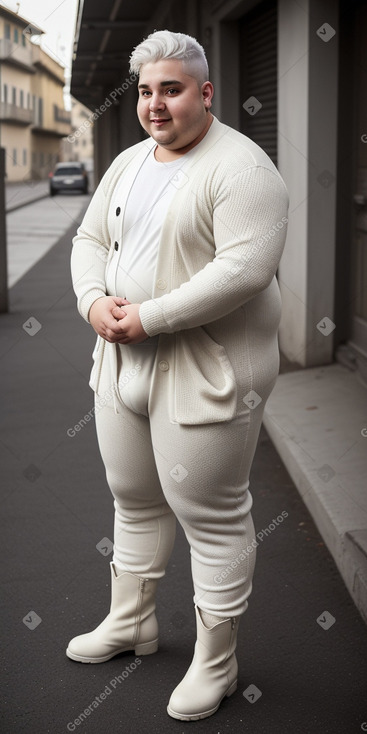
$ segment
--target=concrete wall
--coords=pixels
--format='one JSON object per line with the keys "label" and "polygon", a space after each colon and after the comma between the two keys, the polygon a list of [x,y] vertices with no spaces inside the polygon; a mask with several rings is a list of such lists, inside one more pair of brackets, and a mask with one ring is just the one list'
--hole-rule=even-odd
{"label": "concrete wall", "polygon": [[[280,345],[283,352],[291,361],[307,366],[330,363],[333,358],[333,330],[334,308],[336,193],[337,142],[338,4],[330,0],[304,0],[296,4],[291,0],[279,0],[278,100],[278,165],[290,192],[290,217],[287,243],[279,270],[279,277],[283,303],[283,315],[280,330]],[[321,28],[326,29],[326,41],[316,32]],[[316,325],[321,323],[326,325],[323,333]]]}
{"label": "concrete wall", "polygon": [[279,0],[278,5],[278,167],[287,185],[290,196],[290,213],[286,246],[279,269],[279,281],[283,303],[282,318],[279,337],[281,349],[290,360],[304,364],[307,314],[307,228],[308,206],[308,112],[309,60],[308,56],[309,30],[308,14],[300,5],[289,0]]}

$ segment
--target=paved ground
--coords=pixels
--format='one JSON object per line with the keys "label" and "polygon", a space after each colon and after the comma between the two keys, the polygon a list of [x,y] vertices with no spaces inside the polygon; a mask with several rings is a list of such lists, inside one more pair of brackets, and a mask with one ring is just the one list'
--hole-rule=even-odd
{"label": "paved ground", "polygon": [[8,283],[9,287],[13,286],[37,261],[41,259],[71,225],[76,225],[78,221],[78,215],[84,207],[90,196],[72,192],[65,194],[61,194],[52,198],[47,195],[47,197],[7,213],[7,243],[8,265]]}
{"label": "paved ground", "polygon": [[5,188],[6,211],[10,212],[21,207],[27,203],[41,199],[49,196],[49,181],[47,180],[21,182],[17,183],[11,183],[7,182]]}
{"label": "paved ground", "polygon": [[366,488],[367,466],[367,391],[357,371],[352,371],[339,363],[281,374],[267,404],[264,422],[270,436],[295,482],[302,498],[312,515],[363,617],[367,622],[367,497]]}
{"label": "paved ground", "polygon": [[[115,734],[204,732],[210,734],[356,734],[367,729],[367,631],[311,518],[265,431],[262,433],[252,473],[255,524],[259,533],[284,511],[288,516],[260,542],[253,594],[240,626],[238,652],[240,671],[238,691],[222,704],[216,716],[200,722],[185,723],[173,720],[165,713],[169,695],[190,664],[194,640],[194,617],[188,548],[180,530],[167,572],[159,587],[160,652],[144,658],[127,677],[116,680],[135,659],[135,654],[123,654],[103,665],[85,666],[72,662],[64,654],[69,638],[95,626],[107,612],[109,603],[109,555],[103,556],[95,546],[104,538],[112,539],[112,504],[99,457],[92,421],[72,438],[66,433],[92,408],[92,395],[87,383],[94,335],[77,313],[70,281],[69,261],[74,222],[67,234],[11,289],[10,314],[0,316],[1,340],[0,350],[1,382],[0,457],[2,468],[1,508],[3,655],[1,691],[1,729],[8,734],[62,734],[72,730],[92,734]],[[242,693],[254,685],[262,694],[252,703]],[[83,724],[72,723],[88,706],[93,710]]]}

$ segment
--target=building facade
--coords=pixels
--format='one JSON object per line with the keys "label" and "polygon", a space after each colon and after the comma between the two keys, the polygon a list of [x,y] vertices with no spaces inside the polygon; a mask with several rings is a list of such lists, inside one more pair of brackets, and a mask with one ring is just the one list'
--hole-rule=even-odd
{"label": "building facade", "polygon": [[93,131],[94,122],[91,118],[91,111],[84,105],[73,97],[71,99],[71,132],[68,137],[63,139],[61,149],[62,160],[75,161],[79,161],[83,163],[88,172],[92,172],[94,165],[94,154]]}
{"label": "building facade", "polygon": [[64,68],[42,50],[39,45],[31,42],[31,38],[41,35],[43,31],[15,13],[0,7],[0,143],[6,152],[6,181],[11,182],[45,178],[60,158],[60,140],[70,132],[70,113],[65,111],[63,98],[64,76]]}

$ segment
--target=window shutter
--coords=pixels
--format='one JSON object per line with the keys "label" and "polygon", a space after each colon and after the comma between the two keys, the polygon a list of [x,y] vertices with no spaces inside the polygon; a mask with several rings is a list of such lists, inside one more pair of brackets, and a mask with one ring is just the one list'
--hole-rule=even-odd
{"label": "window shutter", "polygon": [[[241,113],[241,131],[263,148],[275,164],[277,164],[277,10],[275,2],[265,2],[242,18],[240,26],[241,68],[241,90],[243,98],[241,104],[246,103]],[[253,96],[262,106],[256,111],[257,103],[245,102]]]}

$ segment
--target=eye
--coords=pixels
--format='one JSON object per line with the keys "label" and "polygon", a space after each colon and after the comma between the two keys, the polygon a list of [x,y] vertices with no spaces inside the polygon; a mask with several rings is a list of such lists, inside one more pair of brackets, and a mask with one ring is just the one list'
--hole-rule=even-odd
{"label": "eye", "polygon": [[142,97],[145,97],[150,95],[152,93],[148,90],[141,90],[140,93]]}
{"label": "eye", "polygon": [[178,93],[179,90],[174,88],[169,88],[171,89],[167,89],[167,94],[171,95],[170,96],[175,94]]}

